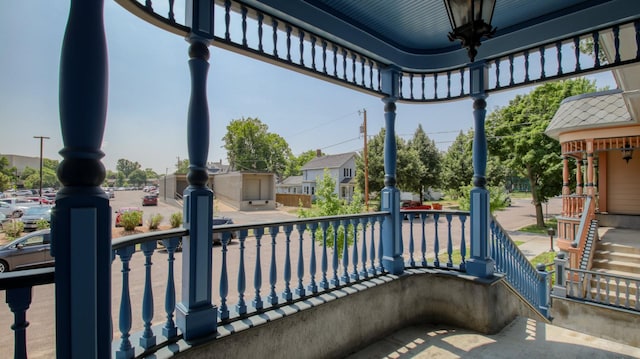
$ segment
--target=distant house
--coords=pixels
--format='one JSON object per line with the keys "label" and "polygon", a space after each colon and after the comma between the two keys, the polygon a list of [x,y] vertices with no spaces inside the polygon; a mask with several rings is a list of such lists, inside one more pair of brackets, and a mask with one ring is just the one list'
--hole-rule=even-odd
{"label": "distant house", "polygon": [[334,192],[342,199],[350,201],[353,195],[355,188],[355,181],[356,167],[355,160],[358,155],[355,151],[341,154],[321,156],[315,158],[306,163],[301,169],[303,173],[302,178],[302,193],[314,196],[316,191],[317,183],[317,179],[322,178],[326,168],[337,184]]}
{"label": "distant house", "polygon": [[276,184],[276,193],[291,194],[303,194],[302,186],[303,176],[290,176],[285,179],[281,182]]}

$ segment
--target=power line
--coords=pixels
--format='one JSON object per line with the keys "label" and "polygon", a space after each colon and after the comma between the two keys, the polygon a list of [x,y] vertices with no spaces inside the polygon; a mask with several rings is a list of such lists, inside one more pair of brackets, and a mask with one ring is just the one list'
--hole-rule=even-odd
{"label": "power line", "polygon": [[335,119],[325,122],[313,127],[303,130],[300,131],[296,133],[288,135],[289,136],[293,137],[309,131],[315,130],[316,129],[334,122],[336,122],[353,115],[358,113],[358,111],[356,111],[344,115]]}

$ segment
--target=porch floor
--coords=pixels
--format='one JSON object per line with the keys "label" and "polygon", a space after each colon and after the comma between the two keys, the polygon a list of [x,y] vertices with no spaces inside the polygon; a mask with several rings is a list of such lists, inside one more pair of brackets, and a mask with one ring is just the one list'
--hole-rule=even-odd
{"label": "porch floor", "polygon": [[494,335],[484,335],[468,330],[445,326],[433,325],[418,325],[405,328],[396,332],[348,357],[350,359],[380,358],[573,358],[640,358],[640,348],[618,343],[522,317],[518,317],[500,332]]}

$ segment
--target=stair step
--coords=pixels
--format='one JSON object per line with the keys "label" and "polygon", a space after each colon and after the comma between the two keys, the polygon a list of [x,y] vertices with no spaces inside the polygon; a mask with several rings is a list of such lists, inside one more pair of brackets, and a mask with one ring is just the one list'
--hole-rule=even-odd
{"label": "stair step", "polygon": [[594,253],[594,259],[605,259],[635,263],[636,265],[640,265],[640,254],[631,253],[623,252],[618,252],[607,250],[597,249]]}
{"label": "stair step", "polygon": [[629,273],[630,274],[640,275],[640,266],[638,266],[638,263],[629,262],[617,260],[606,259],[600,258],[602,259],[594,259],[592,262],[592,269],[611,269]]}
{"label": "stair step", "polygon": [[623,253],[628,253],[640,255],[640,248],[630,246],[616,243],[612,242],[606,242],[602,241],[597,243],[597,248],[600,250],[607,250],[612,252]]}

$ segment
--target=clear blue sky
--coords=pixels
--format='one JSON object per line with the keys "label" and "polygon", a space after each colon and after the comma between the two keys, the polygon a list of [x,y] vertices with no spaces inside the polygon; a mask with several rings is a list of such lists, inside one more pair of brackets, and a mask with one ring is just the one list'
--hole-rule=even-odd
{"label": "clear blue sky", "polygon": [[[106,168],[114,171],[118,158],[126,158],[161,173],[174,171],[177,158],[187,158],[186,118],[189,95],[188,44],[184,39],[155,27],[133,16],[111,0],[106,0],[104,16],[109,57],[109,104],[102,148],[106,155],[103,159]],[[369,135],[377,133],[384,124],[383,105],[380,99],[216,48],[211,47],[208,93],[211,121],[210,145],[208,160],[227,162],[222,140],[229,121],[243,117],[257,117],[288,142],[295,155],[307,150],[320,149],[330,154],[361,150],[363,143],[358,131],[363,118],[357,112],[366,108],[368,115]],[[44,146],[44,157],[61,160],[57,152],[63,147],[59,123],[58,100],[58,79],[60,50],[69,7],[68,1],[27,0],[23,1],[4,0],[0,5],[0,153],[39,156],[39,141],[32,136],[48,136]],[[445,150],[461,130],[472,128],[472,100],[462,100],[456,102],[426,105],[398,104],[396,132],[408,139],[420,123],[441,150]],[[489,110],[505,105],[518,93],[526,93],[530,88],[491,95],[487,100]],[[594,76],[597,86],[617,87],[609,73]]]}

